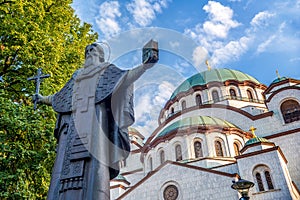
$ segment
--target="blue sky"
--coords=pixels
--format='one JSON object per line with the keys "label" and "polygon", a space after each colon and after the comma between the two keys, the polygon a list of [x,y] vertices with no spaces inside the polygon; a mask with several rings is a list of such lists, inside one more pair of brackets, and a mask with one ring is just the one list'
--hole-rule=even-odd
{"label": "blue sky", "polygon": [[275,73],[277,69],[280,75],[300,79],[300,0],[274,0],[270,1],[264,0],[229,0],[215,1],[193,0],[148,0],[109,1],[89,0],[74,0],[72,5],[80,19],[93,25],[93,29],[99,34],[99,41],[107,41],[111,48],[110,61],[122,68],[131,68],[141,63],[141,48],[149,39],[153,38],[159,42],[160,52],[160,62],[136,83],[136,114],[137,120],[135,127],[147,136],[157,125],[157,118],[159,111],[171,95],[173,90],[185,79],[198,72],[206,70],[205,60],[209,60],[211,68],[229,68],[239,70],[255,77],[262,83],[268,85],[277,77]]}

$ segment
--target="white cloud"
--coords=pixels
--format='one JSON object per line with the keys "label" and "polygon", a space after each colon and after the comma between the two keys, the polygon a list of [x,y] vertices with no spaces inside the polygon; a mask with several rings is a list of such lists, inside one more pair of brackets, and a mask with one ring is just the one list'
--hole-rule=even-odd
{"label": "white cloud", "polygon": [[136,122],[134,127],[141,132],[144,136],[148,137],[158,125],[158,116],[159,116],[162,105],[164,105],[170,97],[175,88],[174,85],[167,81],[163,81],[162,83],[158,85],[156,89],[154,91],[156,92],[147,92],[142,94],[144,95],[140,95],[136,97],[135,113]]}
{"label": "white cloud", "polygon": [[203,31],[208,35],[219,38],[226,38],[230,29],[234,28],[240,25],[241,24],[232,19],[233,15],[233,10],[229,7],[224,6],[218,2],[213,1],[209,1],[208,4],[203,7],[203,11],[204,10],[208,13],[209,21],[204,22],[203,27]]}
{"label": "white cloud", "polygon": [[205,60],[206,58],[207,60],[208,54],[207,50],[200,46],[199,46],[194,49],[193,54],[192,56],[195,67],[197,67],[197,68],[201,66]]}
{"label": "white cloud", "polygon": [[231,61],[236,60],[244,53],[248,50],[249,43],[251,42],[252,38],[244,36],[238,40],[234,41],[231,41],[223,47],[215,50],[213,54],[211,59],[212,61],[212,66],[217,66],[221,64],[221,63],[225,63]]}
{"label": "white cloud", "polygon": [[[283,21],[278,25],[278,21],[283,14],[281,10],[271,11],[266,11],[258,12],[252,19],[244,31],[244,35],[242,35],[238,38],[228,41],[228,35],[232,29],[240,25],[241,24],[233,19],[234,13],[232,9],[221,4],[220,2],[210,1],[203,8],[208,14],[208,20],[202,24],[198,24],[192,29],[186,29],[184,33],[198,41],[200,45],[207,49],[212,56],[210,60],[212,67],[222,67],[226,63],[238,60],[240,56],[251,50],[257,54],[267,51],[291,51],[291,47],[296,46],[296,45],[288,45],[292,40],[296,44],[298,40],[293,37],[286,37],[288,28],[287,22]],[[197,52],[194,50],[193,57],[195,65],[199,64],[203,65],[198,57]],[[284,47],[289,46],[289,50]]]}
{"label": "white cloud", "polygon": [[159,0],[155,2],[148,1],[144,0],[133,0],[131,3],[127,4],[127,9],[133,16],[135,22],[140,26],[144,27],[150,24],[156,17],[156,13],[161,13],[163,8],[166,8],[168,4],[168,0]]}
{"label": "white cloud", "polygon": [[106,1],[100,5],[99,12],[99,16],[100,17],[96,18],[96,22],[99,28],[106,38],[108,38],[120,32],[121,30],[120,26],[118,22],[118,18],[121,17],[120,6],[118,2],[119,1]]}
{"label": "white cloud", "polygon": [[259,53],[257,54],[264,52],[269,45],[275,40],[276,36],[277,35],[271,35],[269,38],[258,46],[256,53]]}
{"label": "white cloud", "polygon": [[255,15],[250,24],[254,27],[257,28],[255,27],[267,26],[270,18],[271,18],[276,15],[275,14],[268,11],[262,11],[264,12],[259,12],[259,13]]}
{"label": "white cloud", "polygon": [[175,89],[174,85],[166,81],[163,81],[158,87],[158,93],[155,97],[154,100],[154,104],[157,105],[164,105],[166,102],[170,97]]}
{"label": "white cloud", "polygon": [[147,95],[139,96],[138,98],[137,105],[136,103],[134,110],[135,108],[135,115],[136,119],[140,122],[143,122],[147,120],[147,119],[146,115],[149,114],[150,111],[149,108],[150,107],[152,106],[150,94],[145,94]]}
{"label": "white cloud", "polygon": [[[212,66],[216,66],[233,61],[239,60],[239,57],[248,51],[251,45],[255,42],[257,43],[258,39],[261,40],[268,34],[265,31],[265,35],[259,38],[258,35],[261,34],[262,29],[269,24],[269,20],[276,15],[268,11],[260,12],[254,16],[250,23],[251,26],[245,30],[245,35],[238,39],[233,41],[229,41],[227,44],[219,43],[219,47],[214,49],[212,55]],[[270,36],[256,47],[256,54],[264,52],[269,45],[273,42],[277,35],[274,34]],[[283,30],[281,29],[285,26],[281,24],[279,30]]]}
{"label": "white cloud", "polygon": [[[235,28],[241,25],[240,23],[233,19],[234,14],[233,10],[229,7],[225,6],[218,2],[213,1],[209,1],[203,8],[204,11],[208,13],[208,20],[202,24],[198,24],[192,29],[186,29],[184,33],[188,35],[199,42],[200,46],[203,46],[212,56],[211,63],[213,67],[225,62],[231,60],[231,56],[237,58],[247,47],[246,37],[236,41],[231,41],[226,45],[226,40],[231,29]],[[205,58],[203,52],[201,48],[196,48],[193,52],[193,61],[196,67],[203,65],[203,61]],[[243,49],[243,51],[237,51],[232,48],[237,48],[237,46],[239,50]]]}

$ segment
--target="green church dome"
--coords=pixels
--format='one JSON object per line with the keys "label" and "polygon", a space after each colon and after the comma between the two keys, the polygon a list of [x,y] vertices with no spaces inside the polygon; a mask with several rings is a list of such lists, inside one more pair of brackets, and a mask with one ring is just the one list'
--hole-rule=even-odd
{"label": "green church dome", "polygon": [[289,78],[285,77],[279,77],[281,78],[277,78],[273,81],[272,82],[270,85],[280,82]]}
{"label": "green church dome", "polygon": [[266,142],[264,143],[269,143],[269,141],[267,139],[259,137],[255,137],[250,139],[245,143],[245,147],[246,146],[257,143]]}
{"label": "green church dome", "polygon": [[172,99],[178,94],[181,92],[184,92],[195,86],[198,86],[205,85],[210,82],[224,82],[228,80],[235,80],[241,82],[245,81],[249,81],[253,82],[257,84],[261,84],[258,80],[251,76],[240,71],[229,69],[223,68],[219,68],[221,69],[214,69],[201,72],[192,76],[183,82],[173,93],[170,99]]}
{"label": "green church dome", "polygon": [[175,122],[165,128],[157,137],[161,137],[164,136],[173,131],[182,128],[187,128],[193,126],[214,126],[230,128],[237,128],[237,127],[229,122],[218,118],[207,116],[196,116],[192,117],[188,117]]}

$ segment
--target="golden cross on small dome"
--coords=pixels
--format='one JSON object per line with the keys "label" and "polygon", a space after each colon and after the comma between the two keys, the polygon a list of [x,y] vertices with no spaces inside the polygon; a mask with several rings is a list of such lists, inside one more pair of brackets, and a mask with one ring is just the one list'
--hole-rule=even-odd
{"label": "golden cross on small dome", "polygon": [[209,72],[211,69],[211,67],[208,60],[206,60],[205,63],[207,66]]}
{"label": "golden cross on small dome", "polygon": [[276,70],[276,74],[279,80],[281,78],[277,69]]}
{"label": "golden cross on small dome", "polygon": [[252,132],[254,138],[257,137],[255,133],[256,128],[252,126],[251,126],[249,130],[250,131]]}

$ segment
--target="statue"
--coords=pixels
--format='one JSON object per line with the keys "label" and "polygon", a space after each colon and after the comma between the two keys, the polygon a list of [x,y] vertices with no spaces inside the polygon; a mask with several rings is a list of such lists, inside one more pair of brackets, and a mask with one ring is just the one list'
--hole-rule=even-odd
{"label": "statue", "polygon": [[122,70],[104,60],[104,52],[101,46],[97,42],[87,46],[85,50],[85,60],[84,67],[76,71],[71,78],[61,90],[53,95],[47,96],[37,95],[38,103],[51,105],[58,114],[54,134],[58,141],[56,158],[52,173],[51,181],[47,199],[51,200],[66,199],[109,199],[109,181],[117,176],[119,172],[119,161],[126,159],[130,151],[130,146],[127,128],[134,123],[133,100],[133,82],[137,80],[145,71],[155,65],[158,60],[158,54],[157,43],[152,40],[143,48],[143,64],[130,70]]}

